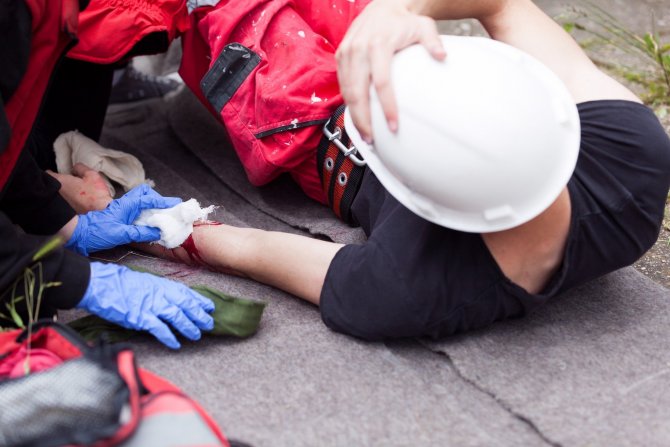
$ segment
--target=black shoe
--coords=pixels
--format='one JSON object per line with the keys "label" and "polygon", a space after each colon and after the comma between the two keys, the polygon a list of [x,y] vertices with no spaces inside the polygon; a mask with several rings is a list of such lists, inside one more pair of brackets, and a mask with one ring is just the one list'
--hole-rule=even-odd
{"label": "black shoe", "polygon": [[109,103],[114,104],[125,103],[161,97],[178,88],[182,84],[177,81],[166,77],[149,75],[136,70],[131,66],[127,66],[120,79],[112,88]]}

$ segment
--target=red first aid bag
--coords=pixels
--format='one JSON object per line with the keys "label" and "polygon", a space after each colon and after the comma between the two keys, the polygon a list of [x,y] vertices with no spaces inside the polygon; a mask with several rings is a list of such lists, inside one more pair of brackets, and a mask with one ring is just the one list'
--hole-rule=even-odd
{"label": "red first aid bag", "polygon": [[133,351],[123,344],[113,345],[102,342],[90,346],[71,328],[52,321],[39,321],[29,330],[17,330],[0,333],[0,446],[87,446],[104,447],[111,446],[138,447],[231,446],[210,416],[195,402],[174,385],[156,375],[136,366]]}

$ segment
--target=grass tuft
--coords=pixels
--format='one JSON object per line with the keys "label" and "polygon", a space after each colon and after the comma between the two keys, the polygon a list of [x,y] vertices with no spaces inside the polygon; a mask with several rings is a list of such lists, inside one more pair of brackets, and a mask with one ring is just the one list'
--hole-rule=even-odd
{"label": "grass tuft", "polygon": [[[32,326],[39,318],[43,295],[46,289],[61,286],[62,282],[51,282],[45,283],[43,277],[43,266],[40,260],[47,256],[62,245],[62,241],[58,237],[49,241],[35,253],[32,259],[34,264],[25,268],[22,273],[7,290],[0,295],[0,302],[4,302],[6,313],[0,312],[0,320],[4,320],[11,326],[28,330],[28,337],[27,354],[23,365],[25,375],[30,374],[30,345]],[[17,306],[24,304],[27,311],[27,323],[21,316]],[[23,294],[19,295],[19,285],[23,285]],[[0,331],[5,329],[1,326]]]}
{"label": "grass tuft", "polygon": [[[598,65],[615,75],[642,88],[642,100],[656,111],[661,119],[669,114],[670,98],[670,42],[664,41],[658,32],[654,30],[641,34],[636,33],[627,28],[617,17],[590,1],[586,0],[579,6],[569,7],[560,19],[566,31],[574,35],[580,33],[589,37],[579,42]],[[608,47],[615,48],[629,56],[630,61],[626,64],[598,59],[597,50]]]}

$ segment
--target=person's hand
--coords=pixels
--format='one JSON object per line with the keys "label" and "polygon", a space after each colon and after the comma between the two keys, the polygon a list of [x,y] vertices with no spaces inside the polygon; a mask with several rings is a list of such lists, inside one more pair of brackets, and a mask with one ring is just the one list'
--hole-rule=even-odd
{"label": "person's hand", "polygon": [[395,132],[398,127],[398,112],[390,76],[391,62],[393,55],[398,51],[416,43],[421,43],[435,59],[443,60],[446,56],[434,19],[410,12],[402,0],[376,0],[371,2],[352,23],[336,53],[339,84],[344,101],[348,106],[354,124],[366,142],[371,143],[373,138],[371,125],[369,95],[371,83],[374,86],[391,131]]}
{"label": "person's hand", "polygon": [[78,222],[71,237],[65,246],[81,254],[86,256],[91,252],[110,248],[132,242],[152,242],[160,239],[160,229],[153,227],[132,225],[143,210],[158,208],[169,208],[175,206],[181,202],[180,198],[163,197],[146,184],[142,184],[127,193],[119,199],[113,200],[104,210],[91,212],[78,216]]}
{"label": "person's hand", "polygon": [[89,211],[105,209],[109,203],[113,200],[112,196],[105,180],[100,173],[81,163],[77,163],[73,167],[72,171],[73,175],[65,174],[61,174],[47,170],[46,172],[61,183],[60,193],[66,201],[70,204],[77,214],[83,214]]}
{"label": "person's hand", "polygon": [[91,267],[91,277],[86,293],[77,306],[104,319],[129,329],[146,330],[164,344],[173,349],[180,349],[180,344],[168,326],[169,324],[191,341],[201,339],[201,330],[208,331],[214,328],[214,320],[210,314],[214,309],[213,302],[182,284],[150,274],[137,272],[120,265],[92,262]]}

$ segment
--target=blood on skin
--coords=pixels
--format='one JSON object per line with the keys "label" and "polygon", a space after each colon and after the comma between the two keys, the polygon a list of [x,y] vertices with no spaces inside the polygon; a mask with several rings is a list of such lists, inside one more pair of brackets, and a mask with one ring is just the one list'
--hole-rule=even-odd
{"label": "blood on skin", "polygon": [[[204,261],[194,241],[192,233],[180,246],[186,253],[192,262],[205,267],[209,268],[211,270],[216,270],[213,266]],[[194,227],[206,225],[211,226],[217,226],[222,224],[220,222],[212,221],[204,221],[200,222],[194,223]],[[176,257],[178,257],[172,248],[172,254]]]}

